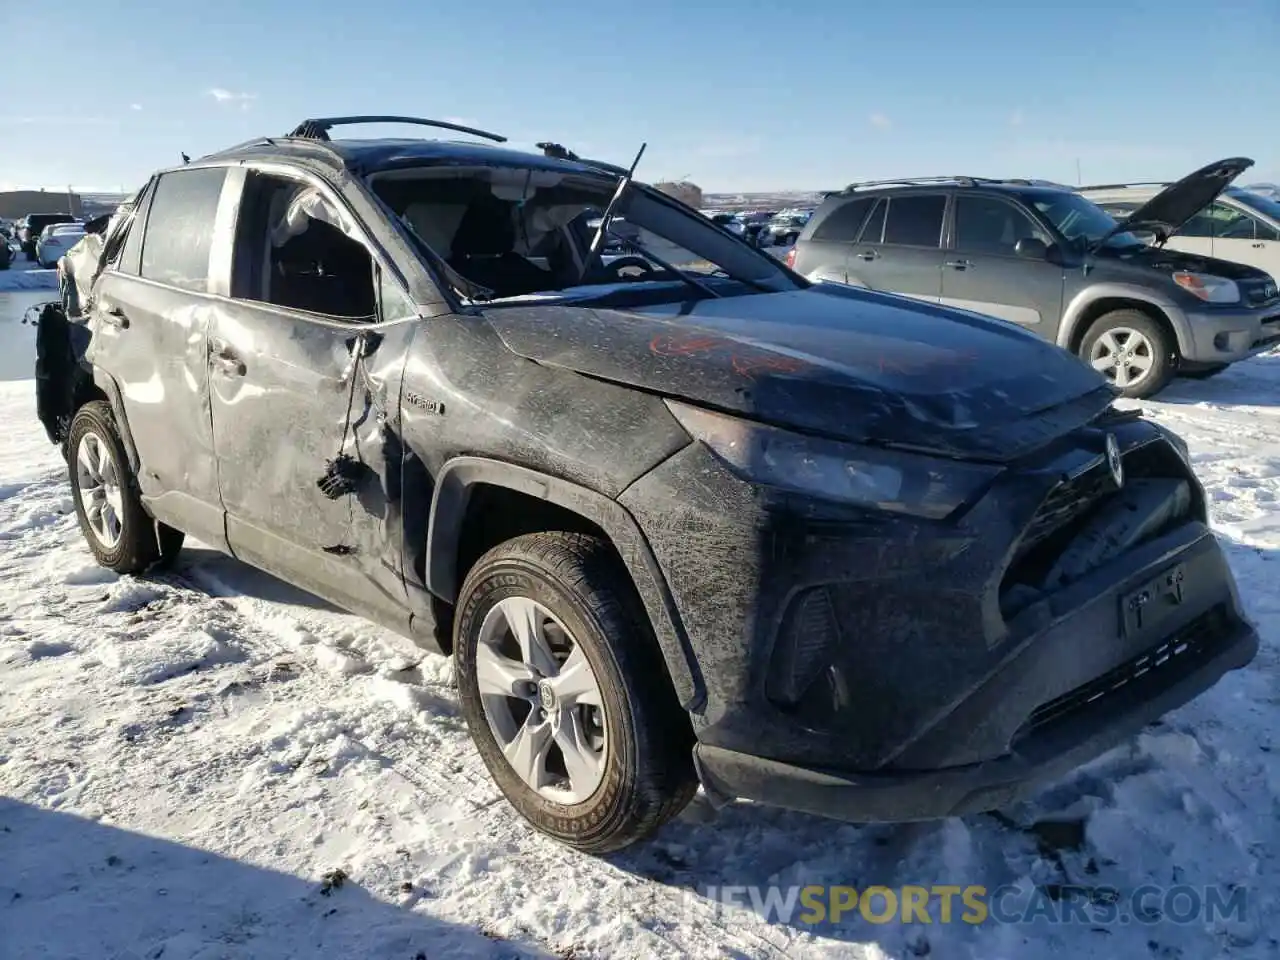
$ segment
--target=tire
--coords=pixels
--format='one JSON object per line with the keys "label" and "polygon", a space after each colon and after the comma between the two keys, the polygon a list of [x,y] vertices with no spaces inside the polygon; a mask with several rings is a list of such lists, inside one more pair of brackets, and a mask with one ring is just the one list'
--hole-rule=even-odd
{"label": "tire", "polygon": [[[66,446],[69,478],[77,516],[83,536],[98,563],[120,574],[139,574],[157,563],[169,564],[178,555],[184,539],[182,532],[153,520],[145,511],[109,404],[103,401],[92,401],[80,407],[71,420]],[[92,495],[89,484],[96,480],[103,493],[99,496]],[[94,511],[95,521],[91,523],[88,509],[91,505],[99,507]],[[109,523],[111,514],[115,517],[114,532]]]}
{"label": "tire", "polygon": [[1231,366],[1228,364],[1217,364],[1194,368],[1180,368],[1178,372],[1179,376],[1191,379],[1200,380],[1208,379],[1226,371]]}
{"label": "tire", "polygon": [[[1079,356],[1119,388],[1123,397],[1141,399],[1153,396],[1166,386],[1176,371],[1178,358],[1175,341],[1160,323],[1141,311],[1133,309],[1120,309],[1102,315],[1091,324],[1081,344]],[[1130,351],[1125,354],[1129,361],[1123,380],[1117,374],[1119,367],[1113,364],[1109,369],[1099,365],[1119,351]],[[1135,377],[1134,372],[1146,361],[1141,377]]]}
{"label": "tire", "polygon": [[[687,805],[698,788],[692,762],[692,729],[671,688],[652,630],[632,584],[611,547],[599,538],[562,532],[528,534],[503,543],[482,556],[467,575],[459,596],[453,636],[461,709],[477,747],[494,780],[517,812],[543,833],[583,852],[602,855],[645,839]],[[546,744],[531,753],[544,759],[532,767],[555,778],[537,789],[506,756],[530,730],[527,742]],[[539,622],[540,649],[516,645],[508,611],[514,609],[516,622]],[[581,679],[584,660],[595,689],[571,704],[563,681],[571,675]],[[567,777],[570,766],[560,742],[585,744],[575,768],[585,776]],[[547,654],[559,660],[534,672],[525,666],[532,661],[544,666]],[[495,677],[511,690],[495,695]],[[502,663],[497,674],[482,664]],[[557,716],[558,730],[546,732]],[[482,672],[488,693],[481,694]]]}

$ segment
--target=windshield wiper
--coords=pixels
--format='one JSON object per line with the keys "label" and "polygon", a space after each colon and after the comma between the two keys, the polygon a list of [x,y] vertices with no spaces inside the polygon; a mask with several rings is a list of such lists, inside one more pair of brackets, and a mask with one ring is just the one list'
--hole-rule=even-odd
{"label": "windshield wiper", "polygon": [[604,236],[611,226],[615,210],[631,184],[638,164],[648,144],[643,142],[630,167],[624,175],[620,177],[614,194],[604,211],[594,234],[578,277],[578,285],[584,281],[588,270],[599,251]]}

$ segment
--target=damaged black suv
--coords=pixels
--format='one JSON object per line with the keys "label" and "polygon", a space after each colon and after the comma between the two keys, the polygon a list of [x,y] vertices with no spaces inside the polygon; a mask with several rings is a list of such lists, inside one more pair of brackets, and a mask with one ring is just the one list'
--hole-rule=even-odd
{"label": "damaged black suv", "polygon": [[[623,170],[548,144],[536,155],[481,140],[330,139],[334,126],[371,120],[450,126],[411,118],[341,118],[306,122],[288,136],[253,141],[157,174],[109,226],[77,318],[51,305],[41,317],[38,405],[51,440],[64,445],[79,523],[97,561],[125,574],[174,559],[186,533],[455,658],[462,710],[484,761],[511,804],[542,831],[586,851],[605,852],[643,838],[686,805],[700,782],[714,802],[740,797],[854,821],[925,819],[999,807],[1111,746],[1251,659],[1257,649],[1182,441],[1158,425],[1112,407],[1114,390],[1077,358],[1007,323],[877,293],[809,282]],[[623,257],[603,255],[613,216],[635,228]]]}

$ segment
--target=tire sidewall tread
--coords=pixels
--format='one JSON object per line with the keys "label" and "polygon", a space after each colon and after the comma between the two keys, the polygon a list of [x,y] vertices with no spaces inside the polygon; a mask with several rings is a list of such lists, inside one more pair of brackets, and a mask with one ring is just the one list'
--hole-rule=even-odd
{"label": "tire sidewall tread", "polygon": [[1123,397],[1135,399],[1144,399],[1153,396],[1165,387],[1175,375],[1178,358],[1176,341],[1160,323],[1141,310],[1125,308],[1106,312],[1091,323],[1080,346],[1079,356],[1087,364],[1093,346],[1105,332],[1121,327],[1129,327],[1143,334],[1152,345],[1154,361],[1152,369],[1139,388],[1119,388]]}
{"label": "tire sidewall tread", "polygon": [[[454,650],[462,711],[478,749],[495,782],[517,811],[544,833],[585,852],[602,853],[619,849],[647,836],[687,804],[697,789],[691,758],[692,734],[688,718],[677,702],[638,597],[610,546],[596,537],[558,532],[526,535],[500,545],[477,560],[462,587],[455,619]],[[595,674],[605,706],[609,753],[602,784],[590,798],[578,804],[561,805],[539,795],[509,766],[485,719],[474,671],[474,651],[483,617],[500,599],[519,594],[541,603],[561,620],[582,649]]]}
{"label": "tire sidewall tread", "polygon": [[[121,574],[141,573],[161,559],[171,560],[181,546],[182,534],[175,530],[165,536],[165,549],[163,555],[157,537],[157,526],[142,504],[135,478],[110,405],[106,401],[96,400],[80,406],[72,420],[66,442],[66,455],[73,502],[84,539],[99,564]],[[122,503],[121,536],[115,547],[108,549],[99,542],[88,524],[78,486],[76,459],[81,438],[88,432],[95,433],[110,449],[120,482]]]}

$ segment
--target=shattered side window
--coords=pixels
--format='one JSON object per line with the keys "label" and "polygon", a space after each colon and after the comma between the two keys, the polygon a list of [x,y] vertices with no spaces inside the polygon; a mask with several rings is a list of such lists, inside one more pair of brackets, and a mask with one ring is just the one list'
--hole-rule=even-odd
{"label": "shattered side window", "polygon": [[225,168],[198,168],[171,172],[161,176],[152,199],[142,251],[141,275],[145,278],[196,292],[207,292],[209,259],[212,246],[215,220],[226,172]]}

